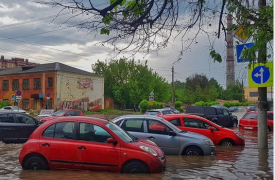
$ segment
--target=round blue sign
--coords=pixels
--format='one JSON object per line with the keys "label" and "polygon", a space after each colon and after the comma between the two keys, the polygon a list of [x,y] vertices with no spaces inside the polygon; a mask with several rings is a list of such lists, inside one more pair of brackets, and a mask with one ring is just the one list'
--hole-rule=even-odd
{"label": "round blue sign", "polygon": [[263,84],[267,82],[270,77],[270,72],[268,68],[264,66],[257,66],[252,72],[252,79],[255,83],[259,84]]}
{"label": "round blue sign", "polygon": [[17,96],[20,96],[21,95],[21,91],[17,90],[16,93]]}
{"label": "round blue sign", "polygon": [[50,93],[47,93],[47,97],[50,97]]}

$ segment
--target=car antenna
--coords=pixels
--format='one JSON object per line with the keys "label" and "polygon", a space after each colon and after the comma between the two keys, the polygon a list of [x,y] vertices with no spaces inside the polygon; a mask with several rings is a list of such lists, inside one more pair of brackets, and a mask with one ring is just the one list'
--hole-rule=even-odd
{"label": "car antenna", "polygon": [[104,117],[107,121],[111,121],[107,118],[108,117],[104,115]]}

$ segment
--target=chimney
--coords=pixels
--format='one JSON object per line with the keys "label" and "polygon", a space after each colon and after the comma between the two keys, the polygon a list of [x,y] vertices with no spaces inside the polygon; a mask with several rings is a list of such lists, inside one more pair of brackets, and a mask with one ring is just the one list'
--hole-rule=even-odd
{"label": "chimney", "polygon": [[55,70],[58,70],[56,71],[60,70],[60,67],[58,62],[56,62],[55,66]]}
{"label": "chimney", "polygon": [[1,59],[2,60],[4,60],[4,56],[2,54]]}
{"label": "chimney", "polygon": [[25,59],[25,63],[28,64],[28,59]]}

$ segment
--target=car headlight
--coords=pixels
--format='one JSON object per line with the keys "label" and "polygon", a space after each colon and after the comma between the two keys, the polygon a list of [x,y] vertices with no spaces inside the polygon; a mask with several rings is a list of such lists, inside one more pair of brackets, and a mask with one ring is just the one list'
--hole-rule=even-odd
{"label": "car headlight", "polygon": [[244,139],[244,137],[238,132],[234,131],[234,132],[239,138]]}
{"label": "car headlight", "polygon": [[207,145],[212,146],[214,146],[214,143],[210,140],[208,140],[204,139],[204,141]]}
{"label": "car headlight", "polygon": [[146,152],[147,152],[153,155],[153,156],[157,156],[157,153],[152,149],[148,147],[144,146],[140,146],[140,148]]}

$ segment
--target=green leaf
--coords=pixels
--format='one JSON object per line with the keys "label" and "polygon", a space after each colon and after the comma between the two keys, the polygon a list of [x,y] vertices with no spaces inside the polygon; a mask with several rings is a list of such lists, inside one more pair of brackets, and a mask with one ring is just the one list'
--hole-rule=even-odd
{"label": "green leaf", "polygon": [[102,28],[100,32],[100,34],[105,34],[109,35],[110,34],[110,30],[106,29],[107,28]]}

